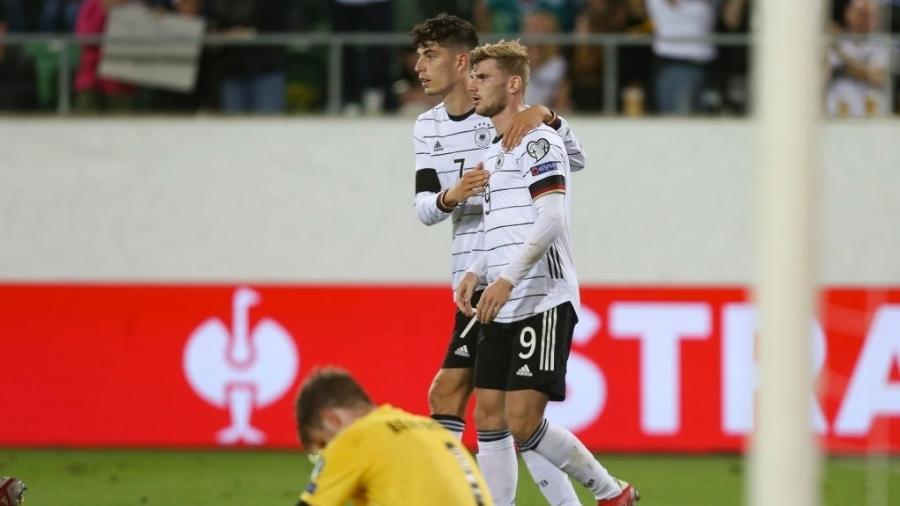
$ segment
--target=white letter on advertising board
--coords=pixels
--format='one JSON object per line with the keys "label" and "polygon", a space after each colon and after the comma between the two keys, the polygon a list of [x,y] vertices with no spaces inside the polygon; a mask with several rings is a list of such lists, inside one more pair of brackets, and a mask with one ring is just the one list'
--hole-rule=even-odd
{"label": "white letter on advertising board", "polygon": [[650,434],[674,434],[680,429],[681,379],[680,364],[681,360],[680,345],[681,340],[707,340],[710,330],[710,309],[706,303],[614,303],[610,310],[611,327],[610,336],[619,339],[637,339],[641,341],[641,418],[643,430]]}
{"label": "white letter on advertising board", "polygon": [[840,410],[835,423],[835,434],[842,436],[865,436],[870,429],[874,418],[878,416],[900,416],[900,383],[891,383],[890,374],[892,366],[900,367],[900,305],[883,305],[876,313],[870,331],[867,336]]}
{"label": "white letter on advertising board", "polygon": [[[757,324],[757,313],[752,304],[734,303],[724,305],[722,323],[722,427],[724,433],[737,436],[748,434],[752,430],[754,411],[754,400],[757,383],[757,368],[755,352],[755,335]],[[827,350],[827,343],[823,329],[817,321],[813,319],[811,332],[812,340],[811,347],[813,355],[812,364],[815,378],[824,366]],[[820,434],[825,432],[827,424],[823,413],[814,396],[811,400],[811,415],[814,430]]]}

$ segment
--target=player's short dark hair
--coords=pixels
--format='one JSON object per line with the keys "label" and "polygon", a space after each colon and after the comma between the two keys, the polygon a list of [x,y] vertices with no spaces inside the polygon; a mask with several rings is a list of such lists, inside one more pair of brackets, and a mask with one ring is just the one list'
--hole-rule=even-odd
{"label": "player's short dark hair", "polygon": [[373,404],[368,395],[358,383],[343,369],[332,367],[326,367],[315,370],[304,380],[296,400],[296,417],[300,440],[304,447],[309,448],[309,431],[319,425],[321,421],[321,414],[324,409],[340,407],[361,407]]}
{"label": "player's short dark hair", "polygon": [[413,47],[418,48],[425,47],[431,43],[435,43],[443,47],[459,47],[469,50],[474,49],[479,43],[476,29],[472,23],[457,16],[441,13],[416,25],[410,33],[412,37]]}

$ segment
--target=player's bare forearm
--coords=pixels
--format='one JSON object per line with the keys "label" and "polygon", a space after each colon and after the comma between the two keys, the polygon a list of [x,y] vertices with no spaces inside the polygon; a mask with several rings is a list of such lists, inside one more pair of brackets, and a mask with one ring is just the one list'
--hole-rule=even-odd
{"label": "player's bare forearm", "polygon": [[488,286],[483,293],[479,302],[477,309],[478,320],[482,323],[491,323],[509,299],[513,286],[509,281],[502,277],[499,278]]}
{"label": "player's bare forearm", "polygon": [[477,286],[478,282],[478,277],[474,274],[468,271],[455,289],[455,301],[457,306],[462,313],[468,317],[472,316],[474,311],[471,305],[472,297]]}
{"label": "player's bare forearm", "polygon": [[474,169],[464,173],[454,186],[444,192],[442,196],[441,204],[447,208],[451,208],[455,207],[468,198],[479,194],[487,183],[489,178],[489,173],[483,167],[483,163],[480,162]]}

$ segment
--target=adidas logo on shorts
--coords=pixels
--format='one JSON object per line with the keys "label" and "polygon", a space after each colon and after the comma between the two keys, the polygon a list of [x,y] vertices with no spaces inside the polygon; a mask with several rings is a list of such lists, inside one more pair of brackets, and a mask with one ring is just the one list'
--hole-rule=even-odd
{"label": "adidas logo on shorts", "polygon": [[526,364],[521,367],[521,368],[517,370],[516,375],[519,376],[527,377],[531,377],[533,376],[527,364]]}
{"label": "adidas logo on shorts", "polygon": [[470,354],[466,345],[464,345],[454,350],[454,355],[455,355],[468,358]]}

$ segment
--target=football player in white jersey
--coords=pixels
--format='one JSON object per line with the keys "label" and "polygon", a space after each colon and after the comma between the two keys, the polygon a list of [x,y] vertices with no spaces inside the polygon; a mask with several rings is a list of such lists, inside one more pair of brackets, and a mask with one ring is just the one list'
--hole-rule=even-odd
{"label": "football player in white jersey", "polygon": [[477,47],[471,54],[472,74],[469,87],[478,114],[490,117],[497,133],[485,155],[483,166],[491,176],[483,194],[483,225],[479,251],[456,290],[460,311],[472,315],[469,296],[483,279],[489,284],[477,305],[477,316],[483,328],[474,370],[474,386],[504,397],[505,418],[524,459],[530,453],[540,454],[589,489],[602,506],[633,506],[639,497],[633,486],[612,476],[570,431],[543,418],[547,400],[561,401],[566,397],[565,372],[579,305],[578,286],[570,241],[570,160],[558,131],[542,125],[528,132],[521,144],[507,151],[499,142],[508,130],[511,118],[525,108],[524,97],[529,75],[528,51],[515,40]]}
{"label": "football player in white jersey", "polygon": [[[418,117],[414,129],[414,141],[416,164],[416,213],[424,224],[431,225],[450,218],[452,222],[452,284],[456,285],[469,265],[470,257],[476,246],[482,213],[481,191],[487,180],[487,171],[474,169],[495,135],[490,119],[474,114],[474,106],[466,89],[470,72],[468,52],[479,44],[473,24],[455,16],[439,15],[417,25],[412,31],[413,43],[419,55],[416,70],[426,93],[442,97],[442,103]],[[455,325],[442,366],[435,377],[429,392],[429,404],[433,418],[460,437],[464,429],[466,405],[472,392],[472,370],[477,352],[479,330],[477,325],[462,336],[469,319],[457,311]],[[501,419],[485,419],[482,415],[485,411],[476,406],[475,416],[479,445],[478,461],[497,504],[512,504],[515,498],[518,468],[513,439],[502,419],[502,408],[488,410],[500,415]],[[511,122],[511,133],[505,139],[512,146],[518,144],[524,134],[545,121],[564,136],[575,167],[584,167],[581,149],[566,121],[545,107],[535,106],[518,114]],[[535,481],[549,503],[556,506],[580,504],[568,477],[554,465],[532,451],[525,461]],[[475,302],[480,293],[475,287]],[[489,402],[479,399],[478,406]]]}

